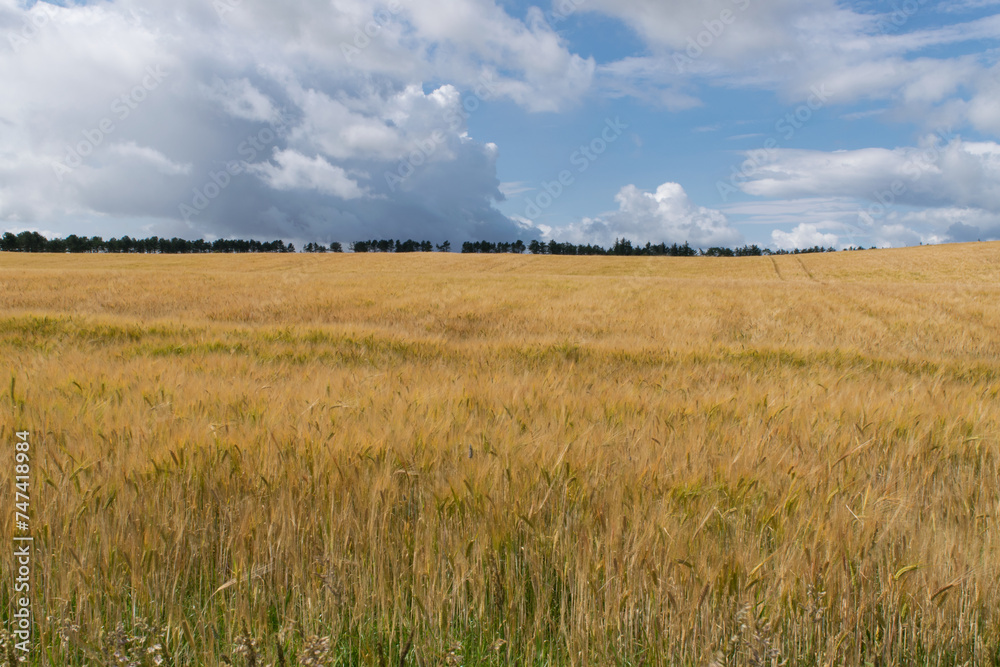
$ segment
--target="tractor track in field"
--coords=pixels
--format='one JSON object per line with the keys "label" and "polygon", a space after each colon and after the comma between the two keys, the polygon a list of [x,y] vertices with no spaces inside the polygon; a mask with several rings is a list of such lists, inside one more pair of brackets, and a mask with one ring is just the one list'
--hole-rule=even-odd
{"label": "tractor track in field", "polygon": [[770,260],[777,276],[782,282],[786,280],[778,267],[776,260],[771,256]]}
{"label": "tractor track in field", "polygon": [[823,281],[818,280],[810,270],[806,266],[802,259],[800,257],[796,257],[796,259],[803,270],[811,281],[823,284],[822,283]]}

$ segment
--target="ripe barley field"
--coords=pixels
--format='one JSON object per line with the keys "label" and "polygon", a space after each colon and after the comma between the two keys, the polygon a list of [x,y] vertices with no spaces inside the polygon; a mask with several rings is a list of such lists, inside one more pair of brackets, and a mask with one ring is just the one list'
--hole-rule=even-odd
{"label": "ripe barley field", "polygon": [[[85,256],[0,253],[0,381],[0,496],[13,502],[15,432],[29,430],[32,438],[33,665],[96,665],[985,665],[1000,661],[1000,244],[985,243],[817,255],[714,259],[445,255]],[[13,558],[0,558],[0,615],[11,621]],[[15,533],[13,508],[0,512],[2,535]]]}

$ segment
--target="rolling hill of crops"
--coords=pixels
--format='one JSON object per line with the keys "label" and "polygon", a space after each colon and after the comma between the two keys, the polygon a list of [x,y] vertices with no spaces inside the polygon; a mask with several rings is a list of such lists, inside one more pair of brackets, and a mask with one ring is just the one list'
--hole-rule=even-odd
{"label": "rolling hill of crops", "polygon": [[[0,254],[0,355],[9,388],[0,398],[0,494],[13,498],[15,432],[30,431],[32,441],[33,661],[55,665],[779,665],[998,664],[1000,656],[1000,243],[751,258],[542,257],[527,255],[216,255],[192,256]],[[10,621],[13,564],[9,555],[0,562],[0,614]],[[4,511],[2,534],[14,534],[13,511]]]}

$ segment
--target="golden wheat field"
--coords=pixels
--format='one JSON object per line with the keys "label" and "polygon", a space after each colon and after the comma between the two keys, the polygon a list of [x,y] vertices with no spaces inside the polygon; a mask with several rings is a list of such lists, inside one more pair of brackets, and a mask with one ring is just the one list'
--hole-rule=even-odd
{"label": "golden wheat field", "polygon": [[[62,665],[983,665],[1000,662],[1000,243],[746,258],[479,256],[448,254],[149,256],[0,254],[0,352],[4,372],[0,422],[2,496],[13,506],[15,432],[31,431],[33,664]],[[14,561],[2,558],[0,612],[9,623]],[[13,508],[1,512],[4,536],[15,533]]]}

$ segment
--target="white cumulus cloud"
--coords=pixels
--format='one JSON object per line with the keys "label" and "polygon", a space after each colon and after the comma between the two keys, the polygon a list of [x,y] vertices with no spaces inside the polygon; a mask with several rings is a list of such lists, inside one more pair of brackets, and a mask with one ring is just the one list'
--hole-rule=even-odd
{"label": "white cumulus cloud", "polygon": [[720,211],[699,206],[692,202],[680,184],[667,181],[651,193],[630,184],[621,188],[615,198],[618,209],[593,218],[587,218],[568,226],[551,229],[546,236],[576,242],[595,242],[605,245],[611,245],[617,237],[641,243],[680,243],[689,242],[696,247],[727,246],[741,243],[744,237],[729,224],[724,214]]}
{"label": "white cumulus cloud", "polygon": [[358,198],[365,194],[365,190],[340,167],[332,165],[320,156],[310,158],[293,150],[275,151],[274,159],[277,165],[268,162],[254,165],[253,170],[261,179],[271,187],[278,190],[315,190],[321,193],[333,195],[346,200]]}
{"label": "white cumulus cloud", "polygon": [[777,248],[788,250],[810,248],[817,246],[824,247],[837,247],[839,239],[835,234],[822,232],[816,224],[802,223],[789,232],[774,229],[771,234],[773,243]]}
{"label": "white cumulus cloud", "polygon": [[276,4],[268,0],[120,0],[67,6],[0,0],[0,34],[17,37],[0,47],[0,193],[0,226],[38,224],[63,233],[93,231],[94,220],[126,220],[144,233],[299,238],[327,241],[374,235],[460,240],[490,237],[512,238],[528,232],[494,208],[503,197],[496,169],[497,147],[469,135],[469,108],[499,99],[533,111],[556,111],[575,105],[590,88],[595,61],[575,54],[536,10],[515,18],[494,0],[452,0],[445,9],[436,1],[297,0]]}
{"label": "white cumulus cloud", "polygon": [[[790,232],[775,229],[771,238],[778,247],[788,248],[835,245],[838,240],[846,245],[903,245],[1000,238],[1000,144],[993,142],[969,142],[958,137],[929,135],[918,146],[861,149],[846,151],[774,150],[766,162],[757,164],[740,187],[748,194],[772,199],[728,208],[752,213],[755,207],[767,212],[771,220],[780,221],[776,214],[785,208],[789,214],[812,220],[797,226]],[[830,231],[819,232],[823,229],[840,230],[839,238]]]}

